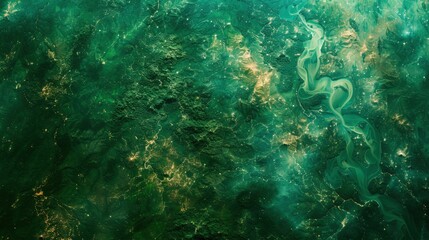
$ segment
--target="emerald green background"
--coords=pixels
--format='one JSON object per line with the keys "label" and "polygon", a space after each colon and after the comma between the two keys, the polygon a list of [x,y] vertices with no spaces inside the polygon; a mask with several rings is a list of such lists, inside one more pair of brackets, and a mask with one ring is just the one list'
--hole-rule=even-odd
{"label": "emerald green background", "polygon": [[[429,3],[423,0],[411,1],[348,1],[174,0],[93,0],[23,1],[0,1],[0,239],[193,239],[429,239],[429,129]],[[353,86],[353,98],[343,110],[344,114],[365,119],[375,130],[381,149],[377,175],[371,176],[367,188],[370,194],[380,196],[380,204],[363,196],[362,187],[353,173],[342,164],[347,158],[347,135],[353,142],[352,159],[366,166],[364,154],[368,149],[361,136],[343,127],[326,103],[326,95],[318,94],[306,100],[299,92],[303,82],[297,71],[298,60],[312,37],[298,17],[286,14],[287,8],[301,4],[302,17],[319,24],[326,31],[316,78],[348,79]]]}

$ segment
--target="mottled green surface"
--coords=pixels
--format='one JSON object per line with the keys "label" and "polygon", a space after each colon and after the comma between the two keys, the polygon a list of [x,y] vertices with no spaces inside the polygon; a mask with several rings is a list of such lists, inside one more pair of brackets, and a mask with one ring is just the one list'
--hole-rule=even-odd
{"label": "mottled green surface", "polygon": [[2,0],[0,7],[0,239],[340,239],[429,239],[429,2],[425,0],[298,1],[288,0],[128,0],[20,0]]}

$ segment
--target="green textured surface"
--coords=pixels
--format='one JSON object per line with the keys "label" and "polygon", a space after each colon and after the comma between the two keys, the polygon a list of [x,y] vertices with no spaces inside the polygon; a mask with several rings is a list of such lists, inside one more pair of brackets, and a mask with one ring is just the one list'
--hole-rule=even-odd
{"label": "green textured surface", "polygon": [[429,239],[429,2],[425,0],[297,1],[239,0],[95,0],[19,1],[0,1],[0,239],[334,239]]}

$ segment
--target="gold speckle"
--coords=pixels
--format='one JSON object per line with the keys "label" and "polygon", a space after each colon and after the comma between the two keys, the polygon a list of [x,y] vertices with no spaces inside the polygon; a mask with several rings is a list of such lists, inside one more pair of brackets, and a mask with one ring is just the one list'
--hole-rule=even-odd
{"label": "gold speckle", "polygon": [[43,196],[44,194],[45,193],[41,190],[37,192],[36,191],[35,196]]}
{"label": "gold speckle", "polygon": [[49,59],[54,60],[52,61],[56,61],[55,54],[53,51],[50,50],[49,49],[47,54]]}
{"label": "gold speckle", "polygon": [[407,146],[401,149],[397,149],[396,154],[400,157],[407,158],[408,156],[408,148]]}
{"label": "gold speckle", "polygon": [[52,89],[49,85],[45,85],[42,89],[41,93],[39,94],[46,99],[52,94]]}
{"label": "gold speckle", "polygon": [[16,2],[9,2],[7,6],[7,9],[3,11],[3,17],[6,18],[7,18],[14,13],[20,10],[16,8],[18,7],[16,7],[19,2],[19,1]]}
{"label": "gold speckle", "polygon": [[403,126],[409,127],[411,126],[405,117],[397,113],[395,114],[394,114],[392,118],[398,125]]}
{"label": "gold speckle", "polygon": [[130,153],[132,154],[128,157],[128,161],[133,162],[139,157],[139,152],[134,152],[136,153]]}

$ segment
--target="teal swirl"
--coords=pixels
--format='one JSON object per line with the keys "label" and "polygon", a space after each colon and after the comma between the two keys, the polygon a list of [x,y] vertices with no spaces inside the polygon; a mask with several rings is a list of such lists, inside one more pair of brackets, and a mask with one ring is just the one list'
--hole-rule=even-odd
{"label": "teal swirl", "polygon": [[[320,58],[322,54],[321,50],[324,43],[324,30],[319,24],[306,20],[304,16],[300,13],[304,5],[304,1],[299,4],[291,5],[280,10],[280,18],[287,20],[291,20],[297,17],[303,24],[306,30],[311,33],[311,39],[304,42],[304,50],[297,63],[297,71],[299,76],[303,81],[297,92],[298,100],[301,102],[308,101],[314,97],[324,95],[327,100],[321,103],[332,117],[338,121],[339,131],[346,143],[346,148],[343,154],[337,158],[336,166],[327,175],[334,179],[338,179],[338,171],[350,175],[356,183],[360,197],[363,202],[376,202],[387,221],[393,221],[396,225],[397,229],[403,229],[409,238],[414,238],[415,234],[412,234],[412,224],[408,220],[407,213],[401,205],[389,197],[379,194],[372,194],[369,190],[369,185],[372,180],[380,174],[381,150],[381,143],[378,135],[372,124],[362,117],[356,114],[344,113],[353,96],[353,84],[346,78],[334,80],[326,76],[319,79],[317,77],[320,66]],[[354,158],[354,149],[355,145],[352,138],[353,135],[360,136],[367,148],[363,160]],[[406,236],[398,236],[399,239]]]}

